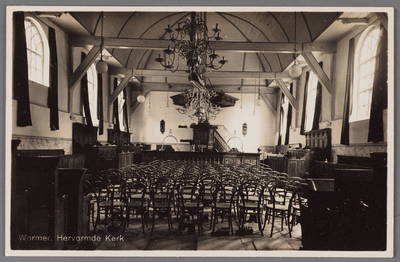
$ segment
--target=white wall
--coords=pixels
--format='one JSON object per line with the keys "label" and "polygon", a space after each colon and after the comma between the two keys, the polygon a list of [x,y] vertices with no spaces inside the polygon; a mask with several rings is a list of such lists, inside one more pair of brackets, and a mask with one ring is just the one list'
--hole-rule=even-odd
{"label": "white wall", "polygon": [[[333,60],[333,55],[327,54],[316,57],[318,61],[323,61],[323,68],[328,77],[331,78],[334,86],[334,100],[332,106],[332,112],[330,113],[329,105],[330,101],[328,92],[324,86],[322,89],[322,105],[320,129],[328,127],[332,129],[332,144],[336,145],[340,144],[345,91],[347,70],[349,42],[351,38],[355,38],[355,46],[361,34],[369,25],[367,26],[360,26],[344,37],[337,44],[337,51]],[[363,120],[365,121],[351,122],[350,125],[350,143],[356,145],[364,144],[367,143],[368,134],[369,120]],[[297,124],[292,121],[292,127],[290,131],[290,143],[300,143],[305,144],[305,137],[300,135],[300,128],[301,123],[302,109],[296,112]],[[307,66],[300,77],[299,86],[296,93],[298,97],[300,108],[303,105],[304,83],[305,72],[310,70]],[[384,125],[385,131],[387,126],[387,119],[384,119]],[[332,68],[332,60],[336,64]],[[386,117],[388,113],[384,112],[384,117]],[[387,133],[383,142],[386,142]],[[375,24],[379,24],[378,20]]]}
{"label": "white wall", "polygon": [[[197,124],[197,120],[193,122],[188,116],[180,114],[176,109],[177,106],[173,105],[173,101],[169,97],[169,107],[167,107],[167,92],[151,92],[147,97],[145,102],[139,105],[132,116],[131,121],[131,129],[132,134],[131,141],[136,142],[142,142],[148,144],[160,144],[167,135],[169,135],[169,130],[172,129],[173,134],[179,141],[182,139],[193,139],[193,131],[190,127],[191,122]],[[274,138],[275,128],[276,122],[274,117],[263,101],[261,106],[256,106],[255,115],[253,115],[254,101],[254,94],[243,94],[242,110],[240,107],[241,101],[237,101],[234,107],[223,108],[221,113],[215,119],[209,122],[213,125],[222,125],[226,127],[227,132],[223,131],[226,140],[233,136],[235,129],[237,133],[236,135],[243,143],[243,148],[245,152],[257,152],[257,147],[272,145],[276,142]],[[161,135],[160,128],[160,122],[163,118],[166,123],[165,128],[166,132]],[[242,126],[246,121],[248,128],[248,132],[246,136],[242,136]],[[231,147],[236,147],[240,150],[241,143],[232,139]],[[171,143],[175,141],[169,138],[164,142]],[[178,128],[179,125],[185,125],[189,128]],[[169,92],[168,95],[171,96],[179,93]],[[240,94],[229,94],[231,95],[240,98]],[[226,133],[230,134],[229,138]]]}
{"label": "white wall", "polygon": [[[45,34],[48,34],[48,26],[53,27],[56,31],[57,50],[58,62],[58,95],[59,117],[59,130],[51,131],[50,126],[50,110],[47,106],[48,88],[40,84],[30,81],[29,85],[30,105],[32,120],[32,126],[24,127],[16,127],[16,113],[17,101],[13,99],[12,104],[12,138],[21,140],[20,149],[64,149],[66,154],[72,154],[72,125],[74,122],[85,123],[82,113],[82,107],[80,93],[80,83],[75,87],[73,99],[74,99],[73,111],[75,117],[74,121],[70,119],[69,106],[68,99],[69,95],[68,84],[69,77],[80,63],[81,57],[81,52],[89,52],[82,48],[70,48],[68,41],[68,35],[45,18],[40,18],[43,20],[37,19],[42,27]],[[98,137],[99,142],[107,142],[107,128],[109,127],[107,115],[107,100],[109,93],[109,78],[106,73],[103,77],[104,121],[104,134]]]}

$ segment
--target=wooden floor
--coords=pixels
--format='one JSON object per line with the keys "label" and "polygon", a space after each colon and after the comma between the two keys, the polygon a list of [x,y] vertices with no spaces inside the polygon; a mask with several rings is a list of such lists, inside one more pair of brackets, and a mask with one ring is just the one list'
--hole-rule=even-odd
{"label": "wooden floor", "polygon": [[[153,235],[151,235],[151,222],[145,230],[145,234],[142,233],[140,221],[134,218],[126,229],[123,238],[117,239],[117,241],[108,241],[107,236],[109,236],[103,222],[98,228],[94,234],[101,237],[101,241],[82,243],[79,247],[80,250],[239,250],[246,251],[269,250],[298,250],[302,247],[301,236],[301,224],[295,226],[292,232],[292,237],[289,237],[289,233],[286,225],[281,229],[280,221],[275,225],[272,237],[270,237],[271,225],[267,224],[264,231],[263,237],[258,229],[257,223],[253,222],[245,223],[254,230],[252,235],[238,236],[234,235],[226,236],[212,236],[209,229],[210,223],[206,221],[202,223],[204,232],[203,235],[199,235],[196,228],[195,234],[188,234],[188,228],[181,232],[178,231],[178,222],[173,223],[174,227],[169,234],[166,219],[157,219],[155,225]],[[216,228],[221,227],[227,227],[226,219],[225,222],[217,224]],[[238,228],[234,221],[234,231]],[[118,232],[115,236],[119,236]]]}

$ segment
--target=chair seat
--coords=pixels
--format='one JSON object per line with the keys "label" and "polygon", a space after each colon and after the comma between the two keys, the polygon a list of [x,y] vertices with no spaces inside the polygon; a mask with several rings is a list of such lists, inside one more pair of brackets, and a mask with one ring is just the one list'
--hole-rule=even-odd
{"label": "chair seat", "polygon": [[[131,199],[138,199],[142,198],[142,194],[140,193],[136,194],[132,194],[131,196]],[[150,196],[148,195],[144,195],[144,199],[150,199]]]}
{"label": "chair seat", "polygon": [[[140,207],[142,206],[142,202],[140,201],[131,201],[126,204],[128,208],[129,207]],[[143,207],[147,207],[148,205],[148,203],[147,202],[143,202]]]}
{"label": "chair seat", "polygon": [[300,210],[300,205],[298,204],[294,204],[296,205],[292,205],[292,208],[295,210]]}
{"label": "chair seat", "polygon": [[170,208],[170,205],[167,203],[159,202],[158,204],[157,202],[153,204],[153,207],[156,208]]}
{"label": "chair seat", "polygon": [[198,208],[203,208],[203,205],[201,204],[197,205],[197,203],[185,203],[184,206],[186,208],[195,208],[200,207]]}
{"label": "chair seat", "polygon": [[212,205],[212,206],[217,208],[218,209],[229,209],[231,207],[230,203],[216,203],[216,205]]}
{"label": "chair seat", "polygon": [[124,203],[120,201],[113,201],[113,203],[110,201],[102,201],[104,202],[100,202],[99,205],[101,207],[111,207],[111,205],[116,206],[123,206]]}
{"label": "chair seat", "polygon": [[192,197],[192,195],[190,194],[184,194],[182,195],[183,199],[188,200],[186,199],[191,199]]}
{"label": "chair seat", "polygon": [[159,194],[154,196],[156,200],[157,199],[166,199],[167,197],[167,195],[165,194]]}
{"label": "chair seat", "polygon": [[288,211],[288,204],[283,205],[277,204],[275,204],[275,209],[273,205],[274,204],[268,204],[266,205],[268,209],[272,209],[280,211]]}
{"label": "chair seat", "polygon": [[214,200],[214,197],[211,195],[204,195],[203,198],[205,200]]}
{"label": "chair seat", "polygon": [[247,208],[258,208],[258,203],[251,202],[247,202],[245,203],[241,203],[238,205],[242,208],[244,207]]}
{"label": "chair seat", "polygon": [[246,200],[256,202],[259,200],[258,196],[248,196],[248,199]]}

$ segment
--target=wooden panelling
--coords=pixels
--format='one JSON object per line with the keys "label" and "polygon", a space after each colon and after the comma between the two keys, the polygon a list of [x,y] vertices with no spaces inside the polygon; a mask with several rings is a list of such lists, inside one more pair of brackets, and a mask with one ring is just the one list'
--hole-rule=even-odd
{"label": "wooden panelling", "polygon": [[244,163],[254,164],[254,165],[258,166],[260,161],[260,154],[256,153],[227,153],[221,152],[213,153],[191,152],[174,152],[152,151],[142,151],[142,161],[147,163],[156,160],[182,160],[194,162],[207,163],[237,164]]}
{"label": "wooden panelling", "polygon": [[130,136],[131,134],[127,132],[124,132],[113,129],[108,129],[107,133],[108,131],[107,141],[109,144],[116,145],[117,147],[117,153],[118,153],[122,152],[125,145],[129,145],[130,141]]}
{"label": "wooden panelling", "polygon": [[73,123],[73,154],[78,154],[85,153],[85,147],[95,145],[97,141],[97,127],[92,127],[88,126],[78,123]]}
{"label": "wooden panelling", "polygon": [[[67,225],[66,221],[67,211],[66,206],[67,195],[60,195],[57,164],[58,166],[59,156],[19,156],[17,159],[16,184],[16,194],[21,197],[21,203],[27,203],[26,210],[23,211],[27,218],[26,225],[26,232],[18,232],[22,235],[31,236],[47,236],[50,238],[45,241],[28,241],[25,246],[20,248],[25,249],[63,249],[65,243],[61,241],[56,241],[56,236],[66,234]],[[15,212],[18,207],[15,204],[12,208]],[[11,234],[15,236],[14,232],[15,228],[12,228]]]}
{"label": "wooden panelling", "polygon": [[92,146],[88,151],[86,155],[86,165],[95,177],[97,177],[100,173],[103,170],[116,168],[118,164],[117,161],[117,146]]}
{"label": "wooden panelling", "polygon": [[317,130],[310,131],[305,133],[306,139],[306,147],[315,151],[315,156],[314,156],[316,160],[324,160],[331,161],[331,147],[332,149],[331,140],[331,131],[330,127],[325,129]]}
{"label": "wooden panelling", "polygon": [[60,162],[59,160],[58,168],[84,168],[85,166],[85,155],[83,154],[78,154],[74,155],[65,155],[60,157]]}
{"label": "wooden panelling", "polygon": [[64,150],[60,149],[21,149],[17,150],[17,155],[20,156],[60,156],[64,155]]}
{"label": "wooden panelling", "polygon": [[127,152],[129,153],[122,153],[118,154],[118,168],[123,168],[131,166],[134,162],[134,157],[135,153],[131,152]]}
{"label": "wooden panelling", "polygon": [[334,170],[337,169],[366,169],[370,167],[366,166],[360,166],[350,165],[335,163],[320,161],[314,161],[311,172],[310,173],[310,177],[315,178],[334,178]]}
{"label": "wooden panelling", "polygon": [[313,155],[314,153],[310,150],[303,150],[287,150],[286,156],[282,155],[267,155],[267,164],[275,171],[286,173],[291,177],[300,177],[304,178],[308,177],[308,173],[310,172],[312,161],[313,163]]}
{"label": "wooden panelling", "polygon": [[[85,213],[82,212],[85,207],[84,197],[82,180],[87,170],[80,168],[60,168],[58,171],[59,196],[67,195],[67,211],[68,215],[66,219],[67,227],[67,235],[72,236],[85,236],[89,233],[87,224],[85,224]],[[74,246],[79,243],[76,241],[69,241],[67,244],[69,249]]]}

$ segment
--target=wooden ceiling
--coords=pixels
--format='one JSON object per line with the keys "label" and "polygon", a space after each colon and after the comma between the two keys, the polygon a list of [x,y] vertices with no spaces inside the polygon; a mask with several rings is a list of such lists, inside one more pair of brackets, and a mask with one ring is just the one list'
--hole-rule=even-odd
{"label": "wooden ceiling", "polygon": [[[214,71],[207,74],[213,86],[229,86],[233,87],[258,85],[259,78],[261,78],[261,86],[266,88],[274,77],[265,77],[264,73],[281,73],[294,61],[294,43],[312,43],[342,14],[337,12],[231,12],[205,12],[204,15],[209,31],[218,23],[223,40],[220,45],[213,45],[219,55],[230,61],[219,71]],[[163,70],[162,66],[153,60],[161,53],[163,48],[157,48],[153,45],[166,45],[169,41],[164,29],[169,25],[176,27],[178,23],[187,19],[189,12],[104,12],[103,35],[105,39],[113,40],[114,44],[106,46],[107,51],[119,62],[122,67],[136,70],[134,74],[135,78],[144,83],[188,84],[187,77],[183,72],[174,74]],[[102,12],[69,12],[69,14],[85,28],[91,36],[101,40],[102,33],[101,22]],[[131,40],[146,41],[142,46],[136,45],[121,46],[121,44]],[[265,43],[277,44],[268,51],[265,47]],[[282,46],[290,50],[276,52]],[[248,72],[253,74],[251,78],[244,77]],[[218,77],[218,73],[223,74],[229,77]],[[187,70],[182,65],[182,70]],[[91,43],[85,40],[85,44]]]}

